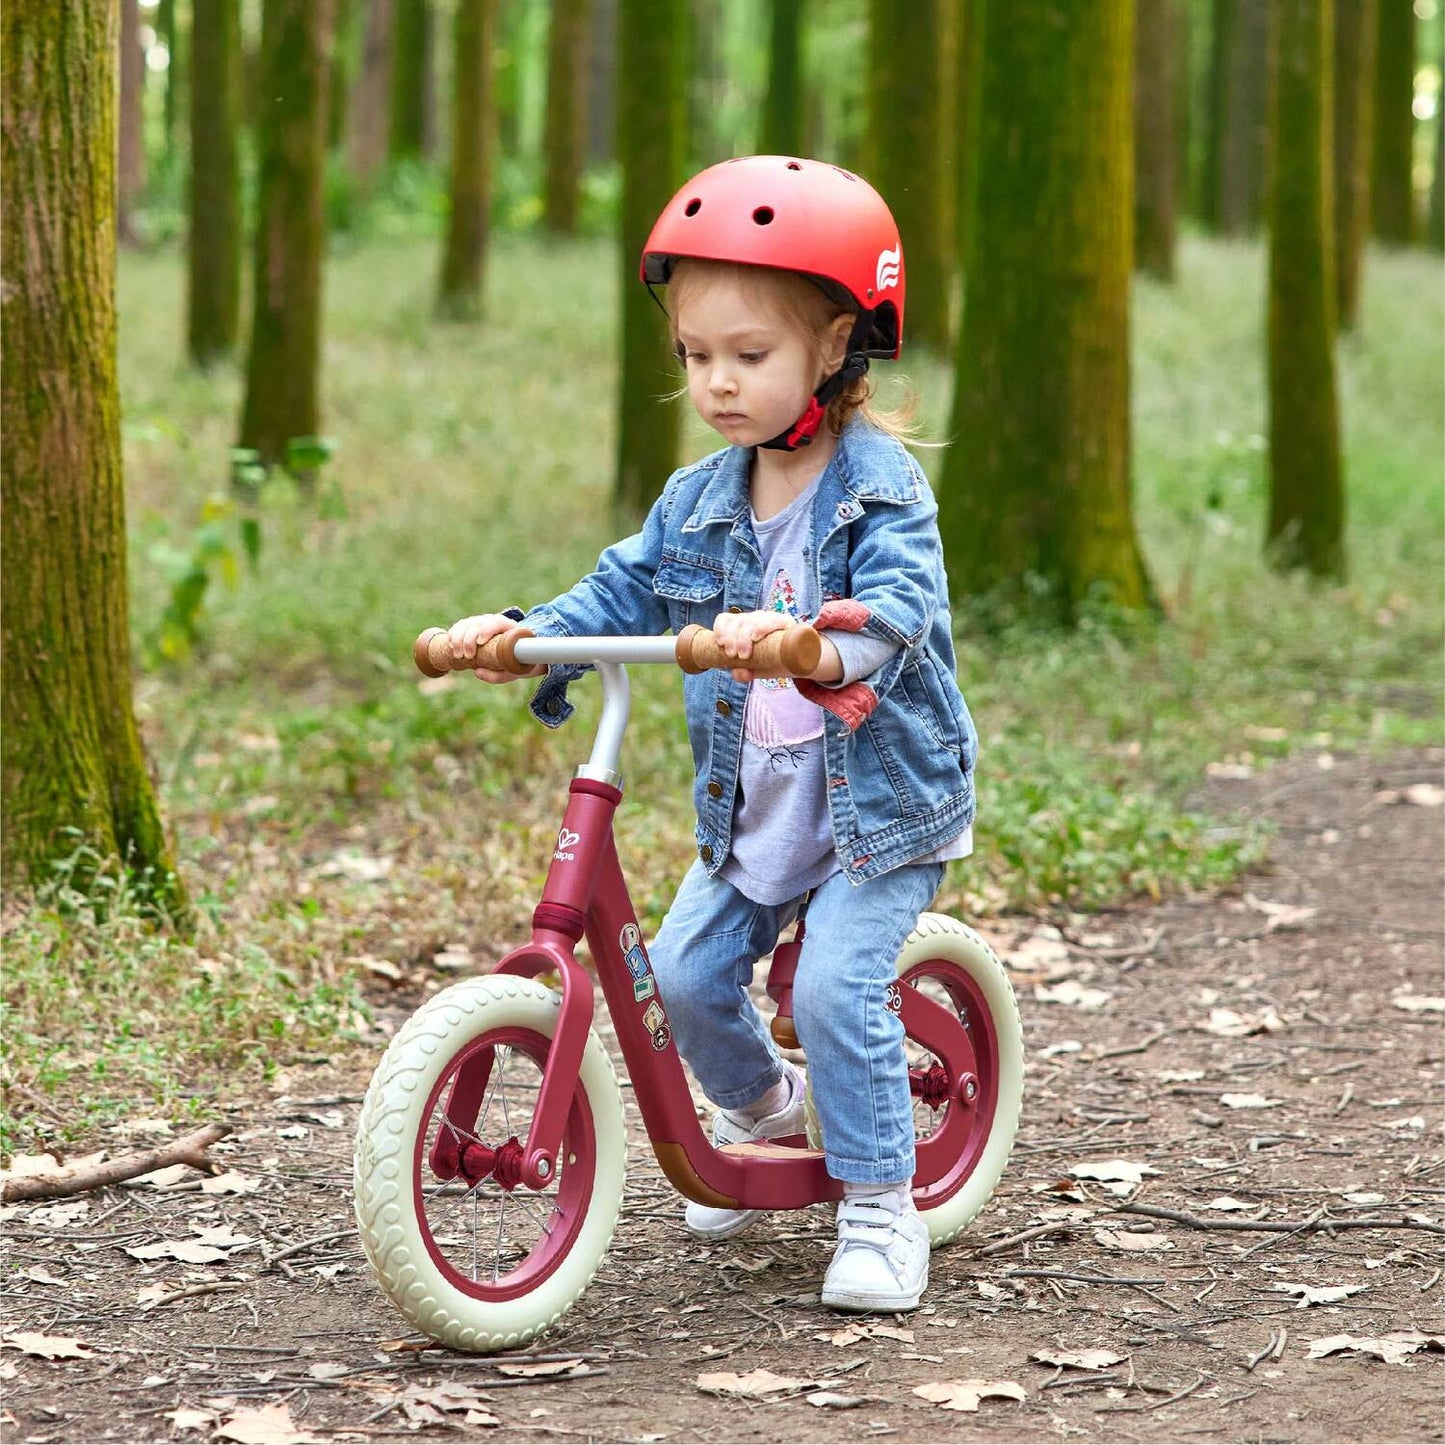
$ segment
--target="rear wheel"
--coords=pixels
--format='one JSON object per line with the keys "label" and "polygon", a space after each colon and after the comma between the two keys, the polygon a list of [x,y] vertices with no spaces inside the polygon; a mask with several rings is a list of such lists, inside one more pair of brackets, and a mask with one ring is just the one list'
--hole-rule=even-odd
{"label": "rear wheel", "polygon": [[362,1110],[355,1157],[355,1207],[363,1245],[382,1288],[407,1319],[430,1337],[456,1349],[484,1352],[521,1345],[560,1318],[590,1282],[609,1244],[620,1208],[625,1164],[625,1135],[620,1094],[610,1061],[594,1033],[589,1034],[553,1177],[546,1189],[532,1190],[520,1183],[520,1163],[557,1020],[559,996],[533,980],[503,974],[466,980],[438,994],[410,1019],[389,1047],[371,1082]]}
{"label": "rear wheel", "polygon": [[[890,990],[888,1003],[904,1020],[919,1172],[937,1173],[935,1183],[915,1189],[915,1202],[927,1223],[934,1248],[950,1242],[978,1215],[997,1186],[1008,1161],[1017,1129],[1023,1089],[1023,1041],[1016,1001],[1004,968],[988,944],[971,928],[945,915],[925,913],[903,944],[897,960],[898,984]],[[807,1101],[809,1143],[821,1148],[821,1131],[810,1090]]]}

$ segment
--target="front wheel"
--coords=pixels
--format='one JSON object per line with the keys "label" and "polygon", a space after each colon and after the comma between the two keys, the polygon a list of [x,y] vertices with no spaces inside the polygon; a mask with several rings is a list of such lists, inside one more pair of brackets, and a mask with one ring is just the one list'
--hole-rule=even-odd
{"label": "front wheel", "polygon": [[[915,1189],[915,1203],[928,1225],[933,1248],[951,1242],[982,1210],[1003,1175],[1017,1130],[1024,1083],[1023,1039],[1016,1000],[1004,968],[989,945],[972,929],[945,914],[924,913],[902,946],[896,963],[898,984],[890,988],[889,1005],[903,1017],[917,1150],[942,1154],[946,1161],[934,1183]],[[821,1148],[821,1132],[810,1089],[807,1100],[809,1142]]]}
{"label": "front wheel", "polygon": [[590,1031],[552,1182],[546,1190],[528,1190],[516,1176],[557,1020],[559,996],[535,981],[507,974],[465,980],[441,992],[414,1014],[392,1042],[373,1076],[361,1112],[355,1156],[355,1209],[364,1250],[383,1289],[407,1320],[430,1337],[454,1349],[483,1352],[522,1345],[560,1318],[591,1280],[610,1242],[621,1205],[625,1164],[625,1131],[620,1093],[610,1061],[595,1034]]}

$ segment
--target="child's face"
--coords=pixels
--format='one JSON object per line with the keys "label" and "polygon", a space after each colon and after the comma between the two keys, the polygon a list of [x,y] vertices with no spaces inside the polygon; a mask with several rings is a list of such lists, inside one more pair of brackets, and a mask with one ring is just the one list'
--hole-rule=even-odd
{"label": "child's face", "polygon": [[805,410],[814,391],[826,373],[815,341],[768,304],[763,284],[724,274],[699,279],[688,287],[685,303],[677,319],[677,336],[682,348],[689,395],[700,416],[730,444],[748,447],[765,442],[791,426]]}

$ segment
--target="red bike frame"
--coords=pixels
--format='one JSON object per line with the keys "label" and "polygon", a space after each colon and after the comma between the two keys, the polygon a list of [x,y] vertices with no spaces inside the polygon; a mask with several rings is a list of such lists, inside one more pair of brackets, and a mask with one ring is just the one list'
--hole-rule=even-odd
{"label": "red bike frame", "polygon": [[[493,971],[530,977],[555,972],[561,979],[561,1005],[528,1137],[506,1162],[496,1159],[497,1177],[507,1187],[546,1188],[555,1177],[564,1125],[576,1091],[583,1052],[595,1008],[591,978],[574,951],[585,934],[639,1107],[659,1164],[673,1185],[689,1199],[722,1208],[790,1209],[841,1197],[842,1185],[826,1173],[822,1151],[808,1148],[803,1138],[713,1147],[699,1122],[618,858],[612,824],[622,791],[600,780],[575,777],[529,941],[504,957]],[[974,1166],[968,1143],[988,1136],[969,1115],[992,1095],[979,1096],[978,1077],[997,1072],[996,1043],[989,1028],[962,1029],[957,1016],[911,987],[891,991],[888,1004],[898,1012],[910,1037],[933,1053],[939,1064],[910,1074],[911,1091],[935,1108],[950,1104],[940,1128],[918,1144],[913,1190],[936,1205],[960,1187]],[[489,1050],[460,1070],[444,1109],[453,1130],[440,1130],[431,1164],[441,1177],[453,1177],[455,1141],[470,1135],[491,1073]],[[797,953],[796,943],[777,948],[769,987],[787,988]]]}

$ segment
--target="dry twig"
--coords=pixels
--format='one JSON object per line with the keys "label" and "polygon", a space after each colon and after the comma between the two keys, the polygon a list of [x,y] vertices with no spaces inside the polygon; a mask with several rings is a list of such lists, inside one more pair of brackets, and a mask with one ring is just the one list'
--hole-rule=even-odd
{"label": "dry twig", "polygon": [[212,1123],[168,1144],[152,1150],[54,1174],[10,1179],[0,1189],[0,1204],[35,1199],[61,1198],[101,1188],[179,1163],[188,1165],[206,1174],[219,1173],[219,1167],[204,1154],[205,1149],[231,1132],[231,1125]]}

